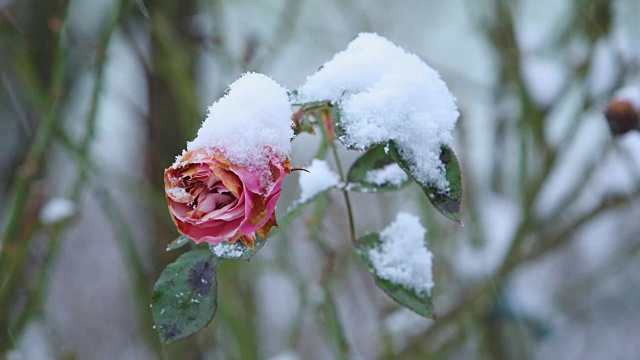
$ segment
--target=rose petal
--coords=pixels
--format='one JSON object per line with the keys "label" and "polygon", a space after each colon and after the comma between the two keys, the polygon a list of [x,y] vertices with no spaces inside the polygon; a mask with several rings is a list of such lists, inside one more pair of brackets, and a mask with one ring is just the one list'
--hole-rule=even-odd
{"label": "rose petal", "polygon": [[225,187],[230,191],[237,197],[240,197],[243,190],[243,183],[237,175],[231,171],[220,168],[212,167],[213,172],[215,176],[219,178]]}
{"label": "rose petal", "polygon": [[173,216],[181,221],[186,221],[189,216],[189,213],[193,211],[192,207],[186,205],[185,203],[171,201],[170,200],[169,205],[170,212]]}
{"label": "rose petal", "polygon": [[274,211],[269,219],[261,228],[256,231],[257,234],[263,238],[267,238],[268,235],[270,231],[273,226],[277,226],[277,222],[275,213]]}
{"label": "rose petal", "polygon": [[217,193],[209,193],[199,197],[199,203],[197,208],[197,212],[200,218],[201,217],[209,213],[227,205],[231,203],[236,200],[235,197],[229,195]]}
{"label": "rose petal", "polygon": [[204,216],[201,220],[204,221],[209,221],[213,219],[217,220],[228,221],[235,218],[244,217],[244,211],[243,206],[238,205],[238,201],[234,201],[234,202],[227,205],[221,208],[211,212]]}
{"label": "rose petal", "polygon": [[229,222],[217,221],[215,226],[195,226],[190,229],[188,236],[192,237],[197,243],[205,241],[206,242],[217,244],[231,237],[237,233],[241,220],[239,219]]}
{"label": "rose petal", "polygon": [[[235,166],[220,152],[213,149],[201,149],[185,153],[176,167],[165,170],[165,189],[171,215],[180,232],[194,239],[196,243],[205,242],[217,244],[225,240],[233,242],[239,240],[252,247],[257,232],[262,236],[267,236],[271,227],[277,225],[275,215],[275,205],[280,195],[282,182],[285,174],[290,172],[290,163],[288,158],[283,162],[273,158],[269,167],[272,184],[268,189],[261,188],[261,178],[264,179],[264,175],[255,171]],[[192,202],[198,206],[189,206]]]}
{"label": "rose petal", "polygon": [[271,187],[270,192],[266,197],[256,196],[251,196],[248,198],[252,201],[246,201],[251,206],[244,206],[247,210],[247,218],[240,228],[240,232],[245,234],[254,232],[264,226],[274,212],[277,201],[281,192],[281,185],[284,178],[285,169],[283,165],[277,164],[272,164],[271,169],[272,173],[272,177],[275,181],[274,185]]}
{"label": "rose petal", "polygon": [[245,189],[245,191],[249,191],[256,194],[260,194],[262,191],[260,181],[260,175],[256,172],[251,172],[246,169],[242,168],[234,169],[233,167],[231,170],[241,179]]}

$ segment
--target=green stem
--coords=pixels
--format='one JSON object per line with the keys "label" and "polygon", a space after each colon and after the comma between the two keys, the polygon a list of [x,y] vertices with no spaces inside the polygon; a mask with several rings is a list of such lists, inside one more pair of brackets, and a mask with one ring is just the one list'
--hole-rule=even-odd
{"label": "green stem", "polygon": [[327,293],[323,308],[325,325],[327,328],[327,333],[331,336],[330,340],[337,351],[337,359],[350,359],[350,348],[345,336],[339,316],[336,305],[333,299],[333,296],[329,289],[331,285],[327,284],[324,289]]}
{"label": "green stem", "polygon": [[[527,262],[531,261],[550,252],[560,246],[565,244],[573,238],[573,234],[589,221],[606,210],[628,204],[631,199],[637,199],[640,195],[640,190],[632,195],[624,198],[603,200],[601,204],[582,216],[579,220],[573,222],[571,226],[532,251],[522,256],[519,252],[513,251],[507,256],[494,277],[481,283],[473,290],[462,296],[460,301],[434,323],[420,339],[433,339],[438,337],[438,334],[447,329],[452,325],[463,315],[468,312],[473,312],[473,310],[481,305],[482,301],[487,301],[489,295],[494,291],[494,287],[508,277],[513,270]],[[528,233],[523,230],[529,226],[521,226],[520,230],[517,234],[514,243]]]}
{"label": "green stem", "polygon": [[[68,197],[78,204],[86,183],[91,166],[89,148],[94,137],[96,127],[97,115],[104,82],[104,75],[106,66],[106,54],[115,29],[128,8],[128,2],[123,0],[118,5],[117,12],[97,46],[96,73],[96,83],[91,99],[91,103],[86,124],[86,132],[79,146],[72,149],[80,157],[77,177]],[[132,239],[126,236],[119,236],[123,241],[122,246],[129,269],[134,275],[134,291],[137,295],[137,304],[145,308],[140,311],[142,329],[153,349],[158,349],[156,336],[150,328],[151,321],[146,306],[149,299],[145,290],[144,274],[139,258],[136,254]],[[32,316],[37,314],[41,311],[44,294],[48,287],[49,277],[47,271],[40,271],[35,292],[29,298],[25,307],[17,317],[14,333],[19,334]],[[50,268],[60,247],[67,223],[56,224],[52,229],[50,242],[46,252],[44,269]],[[46,128],[48,137],[55,133],[57,122],[51,121]],[[109,211],[112,219],[115,215],[114,211]],[[62,135],[61,129],[58,125],[58,135]],[[108,207],[108,200],[101,205]],[[42,152],[44,148],[39,146],[38,150]]]}
{"label": "green stem", "polygon": [[330,101],[325,100],[321,100],[323,101],[317,101],[305,103],[295,103],[290,105],[295,106],[299,106],[303,108],[309,108],[313,107],[322,108],[331,108]]}
{"label": "green stem", "polygon": [[309,229],[313,242],[324,255],[324,262],[318,283],[322,288],[325,294],[323,302],[320,309],[324,317],[325,331],[336,352],[337,359],[348,359],[350,350],[337,309],[334,299],[333,285],[335,278],[333,275],[338,258],[336,253],[327,243],[321,231],[321,226],[327,214],[328,196],[324,195],[317,200],[313,213],[312,219],[309,224]]}
{"label": "green stem", "polygon": [[9,346],[9,332],[7,308],[12,296],[17,277],[29,243],[29,238],[23,236],[21,227],[25,210],[30,199],[31,187],[41,168],[46,150],[54,128],[60,117],[61,102],[64,94],[64,82],[66,66],[66,60],[63,42],[66,30],[68,10],[71,4],[67,4],[61,18],[62,26],[58,34],[53,65],[53,75],[49,91],[40,90],[39,94],[50,94],[43,113],[46,114],[38,128],[33,142],[28,151],[24,162],[19,169],[11,191],[11,195],[7,205],[6,215],[4,217],[1,237],[2,247],[0,251],[0,353]]}
{"label": "green stem", "polygon": [[[349,195],[347,190],[343,187],[342,191],[347,209],[348,218],[349,224],[350,238],[352,243],[356,243],[356,234],[353,214],[352,207]],[[346,178],[336,149],[335,143],[331,142],[332,150],[342,184],[346,182]]]}

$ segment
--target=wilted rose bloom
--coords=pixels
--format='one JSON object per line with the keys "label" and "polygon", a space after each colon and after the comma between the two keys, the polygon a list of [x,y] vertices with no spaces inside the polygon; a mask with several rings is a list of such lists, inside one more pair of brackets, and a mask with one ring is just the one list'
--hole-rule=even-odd
{"label": "wilted rose bloom", "polygon": [[285,174],[290,173],[290,163],[288,158],[284,161],[279,161],[275,157],[270,160],[268,172],[271,179],[269,187],[262,188],[261,177],[266,174],[234,165],[222,154],[208,148],[186,152],[177,164],[165,170],[164,176],[165,190],[170,212],[179,232],[191,238],[197,243],[204,242],[218,244],[224,241],[233,242],[239,240],[252,248],[257,234],[266,238],[272,226],[276,226],[275,207],[281,192],[281,187]]}

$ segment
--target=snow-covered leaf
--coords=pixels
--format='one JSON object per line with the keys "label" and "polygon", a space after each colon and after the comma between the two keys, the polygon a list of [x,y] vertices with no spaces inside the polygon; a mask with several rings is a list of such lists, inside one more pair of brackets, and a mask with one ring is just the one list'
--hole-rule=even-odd
{"label": "snow-covered leaf", "polygon": [[409,184],[411,180],[407,175],[386,152],[383,144],[370,149],[363,155],[355,161],[351,167],[347,176],[347,190],[351,191],[360,192],[373,193],[391,191],[399,189]]}
{"label": "snow-covered leaf", "polygon": [[461,223],[460,212],[462,197],[462,184],[461,171],[458,160],[452,149],[447,146],[441,146],[440,160],[444,165],[446,178],[449,184],[449,190],[445,192],[441,191],[435,186],[427,186],[417,181],[407,161],[401,155],[398,151],[396,146],[393,142],[389,142],[389,153],[392,157],[405,172],[410,175],[423,190],[428,198],[438,211],[448,218],[458,223]]}
{"label": "snow-covered leaf", "polygon": [[372,233],[357,239],[355,246],[355,251],[362,262],[373,276],[377,286],[381,289],[396,302],[422,316],[429,318],[435,318],[435,312],[431,295],[422,295],[413,290],[399,284],[394,283],[379,276],[376,271],[370,257],[370,253],[372,249],[379,248],[381,244],[380,234]]}
{"label": "snow-covered leaf", "polygon": [[212,253],[218,257],[223,259],[242,260],[250,260],[252,256],[256,253],[263,247],[267,240],[261,237],[256,234],[256,239],[254,243],[255,249],[250,248],[240,241],[233,243],[224,242],[220,244],[216,245],[210,244],[209,247]]}
{"label": "snow-covered leaf", "polygon": [[154,287],[152,302],[152,313],[157,331],[163,344],[168,344],[192,334],[203,328],[212,320],[217,308],[217,294],[216,267],[220,260],[207,248],[197,248],[182,255],[173,263],[167,266],[160,276]]}
{"label": "snow-covered leaf", "polygon": [[[345,132],[341,119],[339,104],[338,102],[332,104],[332,118],[336,135],[339,140],[344,143],[342,140],[345,134]],[[353,149],[351,147],[347,146],[347,148]]]}
{"label": "snow-covered leaf", "polygon": [[339,139],[347,148],[361,151],[391,141],[396,141],[405,159],[413,168],[412,176],[421,183],[435,186],[442,191],[446,191],[448,185],[444,172],[439,171],[442,164],[438,158],[442,144],[452,144],[452,132],[459,115],[455,102],[455,98],[437,72],[417,56],[374,33],[361,33],[343,51],[338,53],[327,62],[298,89],[298,101],[311,102],[320,100],[329,101],[334,105],[334,120]]}

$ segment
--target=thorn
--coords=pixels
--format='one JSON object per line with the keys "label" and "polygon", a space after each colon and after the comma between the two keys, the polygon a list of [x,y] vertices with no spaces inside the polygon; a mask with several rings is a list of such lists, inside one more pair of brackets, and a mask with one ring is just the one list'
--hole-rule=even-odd
{"label": "thorn", "polygon": [[307,169],[301,168],[293,168],[291,169],[292,173],[294,171],[304,171],[308,173],[310,173]]}

